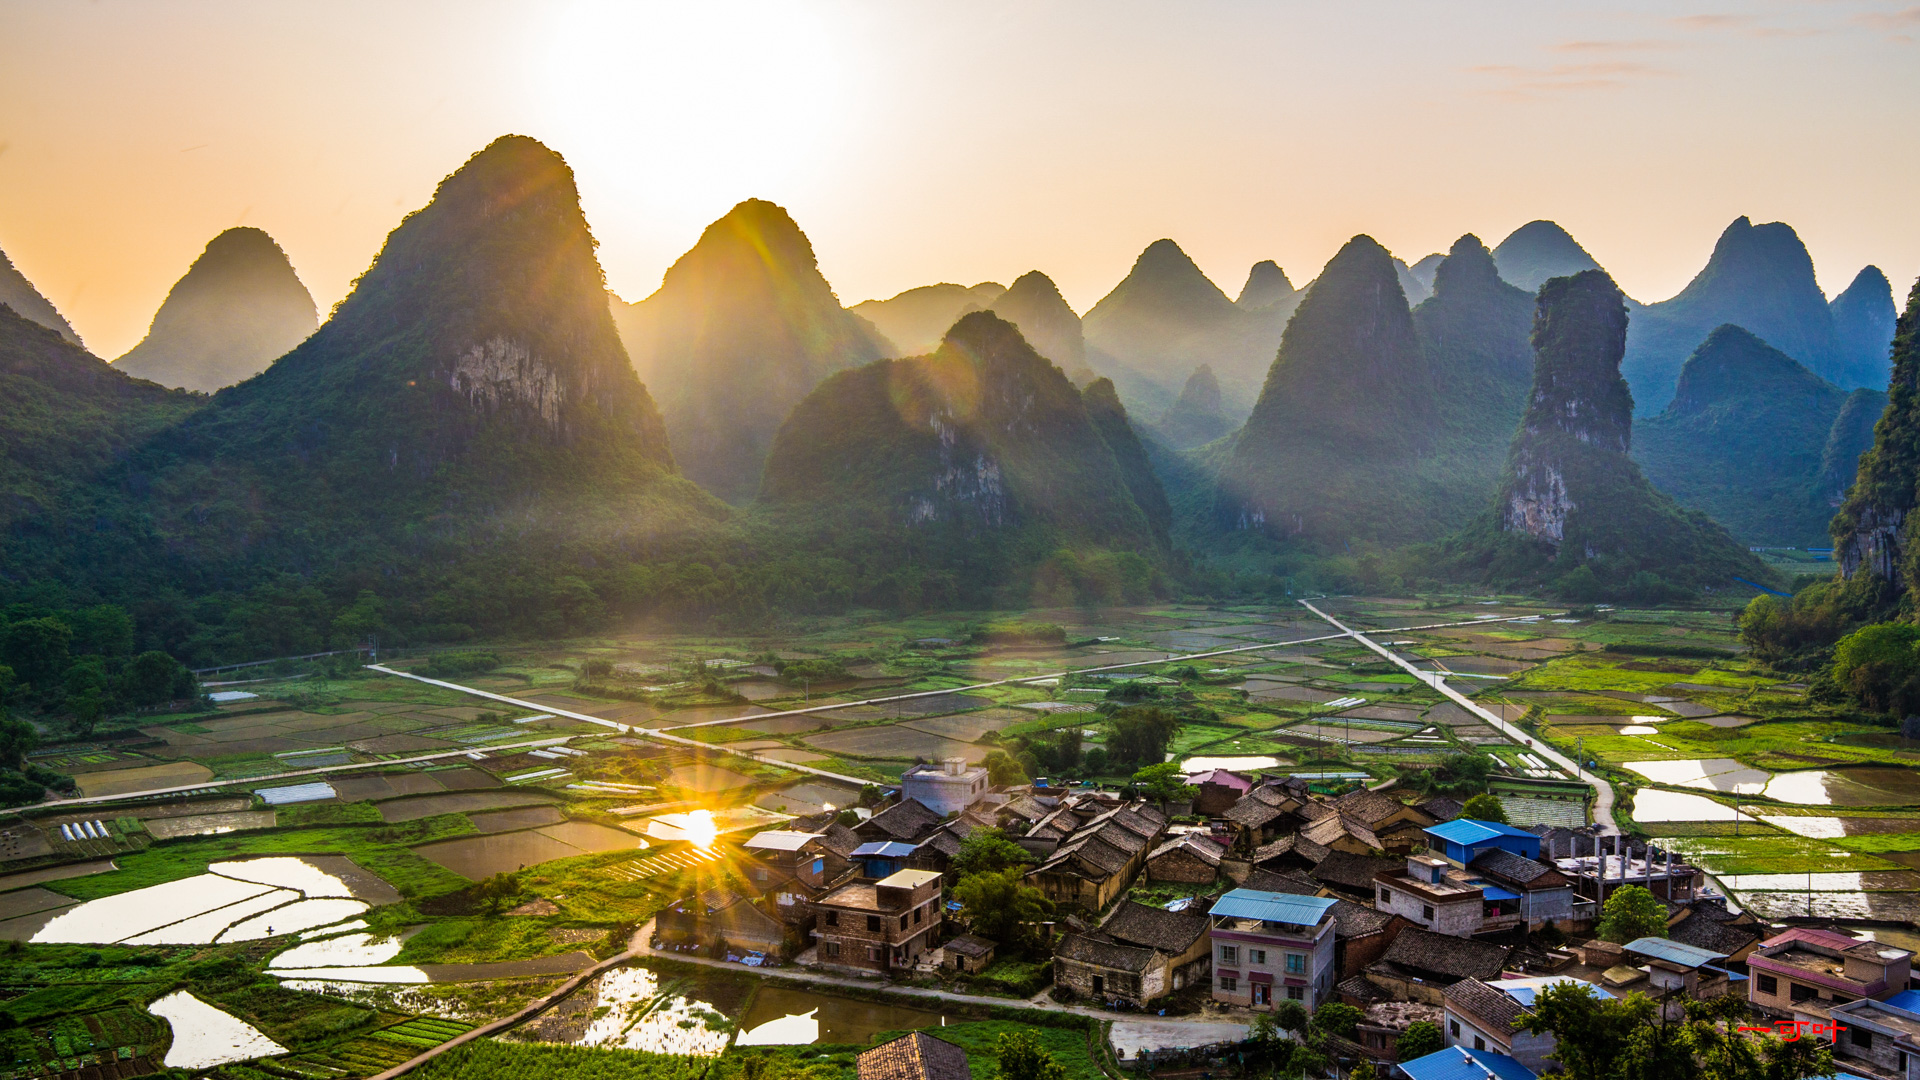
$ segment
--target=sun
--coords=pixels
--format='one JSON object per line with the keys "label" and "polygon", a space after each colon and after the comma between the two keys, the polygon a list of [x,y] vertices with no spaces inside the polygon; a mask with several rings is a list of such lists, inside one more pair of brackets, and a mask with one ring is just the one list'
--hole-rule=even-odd
{"label": "sun", "polygon": [[710,810],[700,809],[687,814],[683,829],[689,842],[698,848],[704,849],[712,846],[718,836],[718,829]]}

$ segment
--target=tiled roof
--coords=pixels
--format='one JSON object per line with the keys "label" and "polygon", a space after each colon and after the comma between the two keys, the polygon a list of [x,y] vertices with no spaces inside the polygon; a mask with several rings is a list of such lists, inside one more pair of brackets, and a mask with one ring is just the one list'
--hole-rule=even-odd
{"label": "tiled roof", "polygon": [[1512,996],[1488,986],[1477,979],[1469,978],[1453,983],[1442,991],[1449,1004],[1484,1022],[1485,1026],[1498,1033],[1511,1033],[1515,1020],[1528,1011]]}
{"label": "tiled roof", "polygon": [[1211,922],[1206,915],[1189,912],[1178,913],[1125,900],[1100,928],[1103,933],[1124,944],[1156,949],[1171,955],[1179,955],[1192,946],[1196,940],[1207,932]]}
{"label": "tiled roof", "polygon": [[1296,832],[1255,849],[1252,856],[1252,861],[1255,865],[1288,854],[1296,854],[1311,863],[1317,863],[1327,857],[1329,849],[1304,837]]}
{"label": "tiled roof", "polygon": [[1339,898],[1330,911],[1334,918],[1337,936],[1343,938],[1365,937],[1384,931],[1396,916],[1389,912],[1385,912]]}
{"label": "tiled roof", "polygon": [[960,1047],[923,1032],[915,1031],[861,1053],[857,1057],[857,1080],[970,1080],[966,1052]]}
{"label": "tiled roof", "polygon": [[1151,949],[1127,946],[1092,935],[1082,934],[1068,934],[1061,939],[1054,952],[1056,959],[1081,962],[1103,967],[1132,972],[1144,972],[1153,961],[1155,954]]}
{"label": "tiled roof", "polygon": [[1557,871],[1544,863],[1495,848],[1483,851],[1468,864],[1471,869],[1507,882],[1528,885],[1538,882],[1538,889],[1569,884]]}
{"label": "tiled roof", "polygon": [[1388,995],[1363,975],[1356,975],[1339,983],[1335,989],[1343,996],[1349,996],[1366,1003],[1370,1003],[1387,999]]}
{"label": "tiled roof", "polygon": [[1373,892],[1375,874],[1405,868],[1405,859],[1356,855],[1335,850],[1313,868],[1309,875],[1315,880],[1357,891]]}
{"label": "tiled roof", "polygon": [[854,849],[862,843],[861,838],[849,827],[835,823],[828,825],[821,834],[820,845],[830,852],[843,858],[848,857]]}
{"label": "tiled roof", "polygon": [[1382,956],[1383,962],[1418,971],[1456,978],[1497,978],[1511,950],[1507,947],[1489,942],[1443,935],[1415,927],[1408,927],[1400,933]]}
{"label": "tiled roof", "polygon": [[995,943],[973,935],[962,935],[947,941],[943,947],[948,951],[975,958],[986,956],[996,948]]}
{"label": "tiled roof", "polygon": [[1407,809],[1406,805],[1384,793],[1361,787],[1334,800],[1334,806],[1340,813],[1370,826],[1378,825],[1390,817]]}
{"label": "tiled roof", "polygon": [[1249,797],[1240,799],[1221,816],[1227,820],[1247,828],[1260,828],[1285,815],[1287,812]]}
{"label": "tiled roof", "polygon": [[1148,862],[1179,849],[1186,849],[1197,858],[1211,866],[1217,866],[1225,853],[1225,849],[1202,834],[1184,834],[1168,841],[1147,855]]}
{"label": "tiled roof", "polygon": [[1311,896],[1319,894],[1325,888],[1322,884],[1301,873],[1294,871],[1275,872],[1255,869],[1242,883],[1242,887],[1259,891],[1292,893]]}
{"label": "tiled roof", "polygon": [[869,819],[865,824],[899,840],[916,841],[941,822],[942,816],[915,799],[905,799]]}
{"label": "tiled roof", "polygon": [[1364,823],[1349,817],[1342,813],[1334,813],[1322,818],[1301,831],[1301,835],[1313,842],[1331,847],[1343,835],[1350,836],[1370,849],[1381,849],[1383,845],[1376,834]]}
{"label": "tiled roof", "polygon": [[1415,804],[1419,808],[1437,821],[1445,821],[1458,817],[1464,809],[1464,803],[1449,796],[1434,796]]}

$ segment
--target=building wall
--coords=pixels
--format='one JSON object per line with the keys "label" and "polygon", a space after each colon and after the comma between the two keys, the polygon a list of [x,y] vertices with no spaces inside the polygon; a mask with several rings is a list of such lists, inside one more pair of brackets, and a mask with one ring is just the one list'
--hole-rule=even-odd
{"label": "building wall", "polygon": [[[1920,1053],[1897,1044],[1898,1034],[1886,1028],[1867,1028],[1859,1024],[1857,1019],[1842,1012],[1834,1015],[1834,1020],[1849,1030],[1840,1033],[1833,1047],[1837,1062],[1849,1059],[1868,1062],[1887,1073],[1904,1078],[1920,1078]],[[1862,1048],[1856,1041],[1856,1033],[1864,1030],[1871,1031],[1871,1045]]]}
{"label": "building wall", "polygon": [[[1445,1008],[1445,1019],[1443,1023],[1443,1044],[1450,1047],[1458,1045],[1474,1049],[1483,1048],[1510,1055],[1536,1074],[1545,1072],[1551,1064],[1547,1056],[1556,1048],[1556,1039],[1550,1034],[1532,1034],[1522,1031],[1495,1033],[1484,1021],[1448,1003]],[[1476,1042],[1476,1038],[1484,1041],[1484,1048]]]}
{"label": "building wall", "polygon": [[1203,816],[1214,817],[1222,815],[1243,797],[1243,793],[1228,785],[1211,783],[1192,786],[1192,812]]}
{"label": "building wall", "polygon": [[[1283,1000],[1298,1000],[1309,1012],[1331,998],[1337,976],[1334,933],[1330,922],[1312,943],[1295,937],[1238,931],[1209,933],[1213,996],[1217,1001],[1263,1009],[1275,1007]],[[1272,986],[1270,1004],[1258,1006],[1252,1005],[1255,985]],[[1288,968],[1288,955],[1300,957],[1303,970]],[[1293,999],[1288,989],[1296,984],[1302,995]],[[1233,960],[1226,959],[1222,948],[1233,948]],[[1233,986],[1223,986],[1222,978],[1231,978]],[[1256,973],[1271,981],[1263,983],[1255,978]]]}
{"label": "building wall", "polygon": [[[1458,937],[1470,937],[1482,928],[1484,903],[1478,896],[1449,903],[1433,903],[1410,891],[1389,883],[1375,882],[1376,909],[1390,912],[1435,932]],[[1389,898],[1382,901],[1380,891],[1383,887],[1389,891]],[[1426,913],[1429,908],[1433,912],[1430,917]]]}
{"label": "building wall", "polygon": [[1558,922],[1572,918],[1573,891],[1570,885],[1563,888],[1526,892],[1522,892],[1521,913],[1528,920],[1530,928],[1537,929],[1546,922]]}
{"label": "building wall", "polygon": [[986,769],[967,769],[961,775],[953,775],[942,772],[918,772],[903,776],[901,787],[903,798],[913,799],[942,815],[960,812],[985,796],[988,786]]}
{"label": "building wall", "polygon": [[[887,911],[821,907],[816,918],[815,932],[820,948],[818,956],[822,964],[866,971],[887,971],[896,968],[910,968],[918,957],[931,950],[942,921],[939,893],[935,888],[930,898],[906,910]],[[906,954],[897,964],[892,957],[896,948],[904,948]],[[878,928],[869,928],[868,916],[878,918]],[[900,924],[903,914],[908,920],[904,929]],[[922,914],[917,922],[911,915],[917,911]],[[877,958],[869,951],[878,950]]]}
{"label": "building wall", "polygon": [[1402,918],[1398,917],[1377,933],[1355,938],[1336,938],[1336,955],[1338,967],[1338,980],[1344,980],[1362,973],[1380,958],[1402,930],[1409,924]]}
{"label": "building wall", "polygon": [[1055,983],[1069,986],[1082,995],[1100,1002],[1121,999],[1142,1005],[1169,992],[1172,987],[1166,957],[1156,953],[1156,959],[1143,972],[1137,973],[1092,964],[1084,961],[1055,958]]}

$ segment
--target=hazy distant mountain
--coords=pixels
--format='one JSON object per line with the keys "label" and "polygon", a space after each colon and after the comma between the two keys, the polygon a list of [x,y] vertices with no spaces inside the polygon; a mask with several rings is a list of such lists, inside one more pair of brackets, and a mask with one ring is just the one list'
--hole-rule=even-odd
{"label": "hazy distant mountain", "polygon": [[657,395],[676,459],[687,476],[726,500],[744,501],[754,493],[772,436],[793,406],[829,373],[879,358],[886,349],[863,320],[843,309],[819,269],[809,241],[783,208],[761,200],[747,200],[707,228],[696,245],[673,264],[656,293],[618,313],[621,337],[643,382]]}
{"label": "hazy distant mountain", "polygon": [[1019,278],[986,309],[1015,325],[1029,344],[1042,356],[1069,373],[1086,366],[1086,352],[1081,320],[1063,298],[1052,280],[1040,271],[1032,271]]}
{"label": "hazy distant mountain", "polygon": [[1618,370],[1626,342],[1628,314],[1623,295],[1602,270],[1551,279],[1538,293],[1532,336],[1536,357],[1533,387],[1527,411],[1511,445],[1505,477],[1492,512],[1448,546],[1460,553],[1460,565],[1498,581],[1548,582],[1575,600],[1626,597],[1661,600],[1669,588],[1727,587],[1735,575],[1765,582],[1769,573],[1718,524],[1701,512],[1684,510],[1650,484],[1628,454],[1632,436],[1632,396]]}
{"label": "hazy distant mountain", "polygon": [[1416,306],[1430,296],[1432,292],[1430,284],[1422,279],[1402,260],[1395,256],[1393,263],[1404,295],[1410,306]]}
{"label": "hazy distant mountain", "polygon": [[1216,516],[1222,526],[1337,545],[1352,539],[1407,540],[1431,534],[1440,502],[1414,475],[1419,458],[1434,446],[1437,434],[1432,379],[1390,254],[1368,236],[1356,236],[1326,265],[1289,323],[1261,395],[1222,474]]}
{"label": "hazy distant mountain", "polygon": [[15,267],[5,252],[0,252],[0,302],[24,318],[55,331],[73,345],[82,345],[81,339],[54,307]]}
{"label": "hazy distant mountain", "polygon": [[1896,325],[1889,390],[1889,402],[1875,429],[1872,447],[1859,458],[1857,474],[1847,496],[1829,524],[1837,559],[1848,578],[1862,572],[1876,574],[1903,591],[1913,585],[1916,517],[1911,512],[1920,499],[1920,282],[1915,282]]}
{"label": "hazy distant mountain", "polygon": [[1432,253],[1413,264],[1408,269],[1410,275],[1430,294],[1433,288],[1435,275],[1439,266],[1448,256],[1444,253]]}
{"label": "hazy distant mountain", "polygon": [[[1199,363],[1211,364],[1220,382],[1228,411],[1236,414],[1256,399],[1285,321],[1275,313],[1286,297],[1258,311],[1245,310],[1227,297],[1172,240],[1155,241],[1140,256],[1127,276],[1083,317],[1090,365],[1113,379],[1122,399],[1131,402],[1134,411],[1158,412],[1173,402],[1190,371]],[[1270,284],[1255,290],[1277,292]]]}
{"label": "hazy distant mountain", "polygon": [[[960,578],[954,586],[970,596],[999,586],[1000,578],[1070,547],[1082,558],[1102,550],[1153,555],[1165,542],[1132,493],[1143,477],[1123,468],[1080,393],[1008,323],[986,311],[961,317],[935,354],[880,361],[832,375],[797,405],[778,433],[765,472],[759,500],[781,524],[816,523],[837,541],[867,535],[866,551],[896,552]],[[1089,397],[1111,427],[1117,400],[1095,383]]]}
{"label": "hazy distant mountain", "polygon": [[1829,303],[1828,308],[1833,322],[1840,384],[1875,389],[1886,388],[1891,368],[1890,353],[1897,316],[1890,283],[1879,268],[1869,265],[1858,273],[1848,287]]}
{"label": "hazy distant mountain", "polygon": [[310,335],[318,326],[317,308],[280,246],[263,230],[243,227],[225,230],[213,239],[168,294],[143,340],[113,363],[129,374],[173,387],[209,392],[249,379]]}
{"label": "hazy distant mountain", "polygon": [[1296,291],[1283,269],[1271,260],[1264,260],[1254,264],[1251,268],[1247,279],[1235,303],[1243,309],[1252,310],[1269,308],[1292,297]]}
{"label": "hazy distant mountain", "polygon": [[1461,512],[1448,524],[1456,525],[1489,500],[1499,484],[1507,447],[1525,409],[1532,378],[1533,357],[1528,338],[1534,304],[1532,294],[1507,283],[1498,275],[1493,257],[1478,238],[1469,233],[1458,240],[1434,270],[1434,295],[1413,310],[1413,322],[1430,367],[1440,441],[1420,466],[1437,488],[1453,491]]}
{"label": "hazy distant mountain", "polygon": [[1493,255],[1501,276],[1510,283],[1529,292],[1536,292],[1542,283],[1553,277],[1567,276],[1589,269],[1598,269],[1599,265],[1581,245],[1557,223],[1546,220],[1535,220],[1520,227],[1493,249]]}
{"label": "hazy distant mountain", "polygon": [[1233,430],[1234,422],[1223,410],[1219,383],[1210,366],[1202,364],[1189,377],[1179,398],[1155,426],[1156,432],[1167,445],[1175,449],[1185,449],[1211,442]]}
{"label": "hazy distant mountain", "polygon": [[1723,232],[1705,268],[1675,298],[1648,305],[1634,314],[1622,371],[1632,389],[1638,411],[1650,414],[1672,398],[1682,363],[1716,326],[1727,323],[1741,326],[1806,366],[1809,370],[1846,390],[1854,387],[1844,376],[1827,303],[1815,280],[1813,264],[1803,244],[1789,226],[1779,222],[1756,226],[1741,216]]}
{"label": "hazy distant mountain", "polygon": [[530,138],[497,139],[442,182],[429,206],[406,217],[326,324],[260,375],[228,390],[130,459],[120,488],[139,495],[128,511],[165,544],[168,558],[218,574],[393,565],[396,560],[430,557],[437,573],[507,546],[524,552],[526,573],[569,550],[592,551],[595,544],[643,544],[725,511],[674,472],[663,423],[620,345],[571,171],[560,157]]}
{"label": "hazy distant mountain", "polygon": [[52,329],[0,306],[0,528],[40,517],[39,535],[59,535],[57,519],[73,513],[72,492],[150,435],[198,409],[204,400],[169,390],[118,371]]}
{"label": "hazy distant mountain", "polygon": [[1707,512],[1745,543],[1757,545],[1819,545],[1833,508],[1818,490],[1828,440],[1848,395],[1741,327],[1724,325],[1714,330],[1683,366],[1674,398],[1663,413],[1639,423],[1633,454],[1651,481],[1685,506]]}
{"label": "hazy distant mountain", "polygon": [[983,282],[970,287],[944,283],[910,289],[886,300],[870,300],[854,305],[850,310],[871,322],[894,345],[887,355],[897,356],[920,355],[935,350],[946,332],[961,315],[973,310],[983,310],[1005,291],[1005,286],[995,282]]}

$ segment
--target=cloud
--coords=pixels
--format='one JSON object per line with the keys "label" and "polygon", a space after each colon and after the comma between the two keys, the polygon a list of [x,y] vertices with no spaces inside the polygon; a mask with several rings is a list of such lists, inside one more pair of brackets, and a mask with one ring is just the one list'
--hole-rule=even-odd
{"label": "cloud", "polygon": [[1872,12],[1856,15],[1852,20],[1855,24],[1876,32],[1885,34],[1894,41],[1912,43],[1915,39],[1915,34],[1920,32],[1920,7],[1910,7],[1903,10],[1890,12]]}
{"label": "cloud", "polygon": [[1467,70],[1504,80],[1506,85],[1492,92],[1500,96],[1518,99],[1530,99],[1549,94],[1618,89],[1639,78],[1672,76],[1673,72],[1637,61],[1609,60],[1583,63],[1568,63],[1543,66],[1508,65],[1480,65]]}
{"label": "cloud", "polygon": [[1562,42],[1550,47],[1553,52],[1584,54],[1611,53],[1624,53],[1671,49],[1677,47],[1672,42],[1653,39],[1615,40],[1582,40]]}
{"label": "cloud", "polygon": [[1673,24],[1687,29],[1700,30],[1737,30],[1751,26],[1757,21],[1755,16],[1731,14],[1704,13],[1677,17],[1668,20]]}

